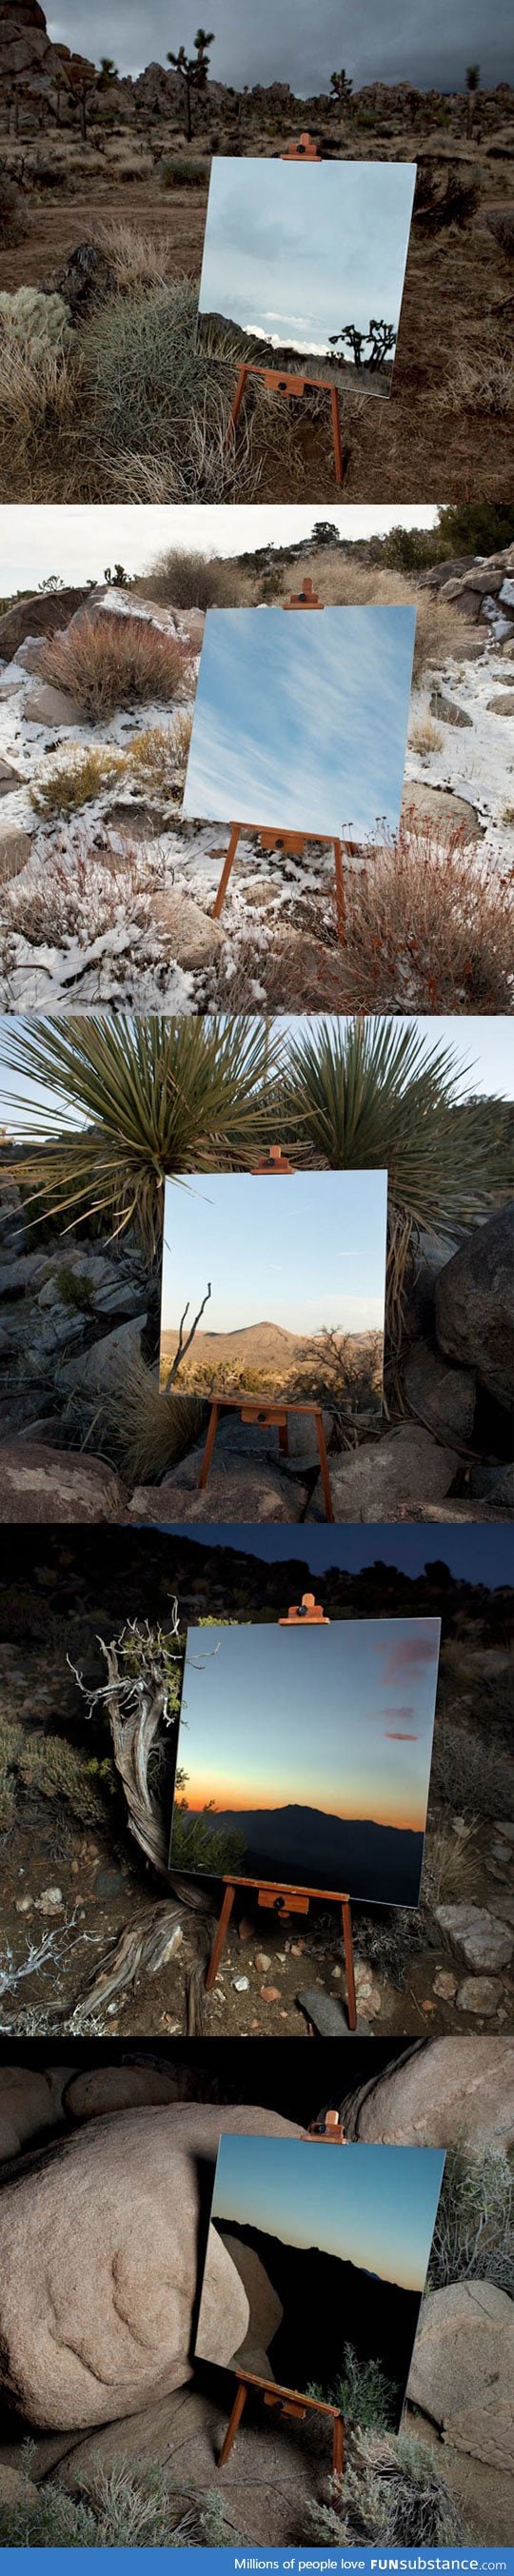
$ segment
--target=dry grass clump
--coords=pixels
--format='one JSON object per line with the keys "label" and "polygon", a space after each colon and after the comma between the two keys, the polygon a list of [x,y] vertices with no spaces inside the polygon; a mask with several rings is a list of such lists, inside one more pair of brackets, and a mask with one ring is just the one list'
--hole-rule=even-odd
{"label": "dry grass clump", "polygon": [[419,757],[427,757],[442,747],[443,736],[431,717],[427,716],[415,721],[409,729],[409,745]]}
{"label": "dry grass clump", "polygon": [[234,560],[217,558],[194,548],[171,548],[158,557],[155,564],[137,582],[137,592],[175,609],[194,608],[205,610],[211,606],[239,605],[254,598],[256,585]]}
{"label": "dry grass clump", "polygon": [[43,436],[58,441],[63,430],[70,426],[74,412],[80,407],[80,357],[65,349],[54,350],[50,345],[24,343],[12,333],[2,331],[0,335],[0,499],[11,501],[13,482],[13,458],[16,463],[17,486],[22,472],[26,497],[30,497],[33,467]]}
{"label": "dry grass clump", "polygon": [[514,361],[507,345],[503,351],[481,352],[466,357],[457,350],[452,357],[451,368],[433,392],[433,406],[445,412],[461,414],[468,412],[509,420],[514,410]]}
{"label": "dry grass clump", "polygon": [[467,1725],[461,1725],[442,1707],[435,1732],[432,1771],[432,1790],[437,1799],[454,1809],[472,1808],[475,1815],[484,1818],[512,1817],[514,1811],[514,1765],[511,1755],[494,1746],[488,1733],[486,1752],[484,1736]]}
{"label": "dry grass clump", "polygon": [[81,809],[105,790],[109,789],[124,770],[127,756],[114,748],[110,750],[89,746],[85,748],[70,746],[70,751],[47,775],[33,781],[30,788],[31,801],[36,813],[47,819],[57,815],[68,816]]}
{"label": "dry grass clump", "polygon": [[[426,669],[434,665],[440,670],[450,656],[463,657],[470,649],[469,631],[458,611],[435,590],[416,586],[415,580],[389,569],[383,572],[352,560],[327,547],[302,560],[302,571],[313,578],[315,588],[324,603],[351,606],[363,604],[415,606],[416,612],[416,628],[413,673],[414,681],[420,681]],[[290,573],[283,576],[283,593],[290,590]]]}
{"label": "dry grass clump", "polygon": [[118,1384],[110,1390],[103,1415],[105,1433],[122,1465],[129,1484],[156,1483],[166,1470],[183,1458],[202,1429],[204,1410],[201,1400],[159,1386],[158,1377],[138,1353],[133,1353],[122,1367]]}
{"label": "dry grass clump", "polygon": [[485,218],[488,229],[507,257],[514,257],[514,207],[505,206],[488,210]]}
{"label": "dry grass clump", "polygon": [[128,220],[112,220],[98,225],[94,234],[94,242],[105,254],[120,291],[125,292],[132,288],[167,285],[173,273],[173,246],[166,234],[152,234]]}
{"label": "dry grass clump", "polygon": [[124,758],[124,766],[130,769],[138,781],[142,781],[146,791],[168,800],[181,791],[185,778],[192,728],[192,716],[182,709],[176,716],[171,727],[148,727],[133,737],[129,751]]}
{"label": "dry grass clump", "polygon": [[47,640],[42,649],[40,667],[44,677],[70,693],[93,723],[98,722],[138,702],[158,701],[167,705],[185,695],[191,682],[192,655],[188,640],[164,632],[147,618],[101,611],[98,615],[88,616]]}
{"label": "dry grass clump", "polygon": [[454,1827],[443,1821],[428,1827],[424,1853],[421,1900],[424,1910],[432,1914],[438,1906],[454,1901],[461,1901],[472,1895],[476,1880],[476,1860],[474,1846],[478,1820],[459,1818]]}

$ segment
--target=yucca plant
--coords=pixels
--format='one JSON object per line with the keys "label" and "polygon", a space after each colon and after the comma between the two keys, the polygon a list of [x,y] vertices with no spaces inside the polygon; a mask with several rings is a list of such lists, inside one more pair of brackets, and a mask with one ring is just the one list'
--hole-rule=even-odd
{"label": "yucca plant", "polygon": [[405,1277],[410,1252],[423,1228],[448,1235],[457,1223],[470,1223],[507,1196],[512,1185],[512,1154],[507,1105],[498,1099],[460,1097],[461,1079],[450,1045],[429,1046],[415,1022],[403,1027],[396,1019],[320,1022],[290,1047],[285,1112],[314,1162],[336,1169],[382,1168],[388,1171],[388,1337],[393,1351],[400,1345]]}
{"label": "yucca plant", "polygon": [[268,1140],[278,1068],[278,1049],[262,1020],[140,1017],[123,1014],[72,1017],[63,1025],[44,1019],[19,1031],[3,1021],[2,1060],[48,1095],[48,1108],[28,1113],[25,1095],[9,1100],[10,1128],[19,1110],[25,1147],[19,1162],[9,1161],[7,1177],[20,1183],[33,1216],[58,1214],[70,1224],[106,1217],[116,1234],[134,1225],[151,1264],[160,1250],[165,1177],[197,1171],[249,1168]]}

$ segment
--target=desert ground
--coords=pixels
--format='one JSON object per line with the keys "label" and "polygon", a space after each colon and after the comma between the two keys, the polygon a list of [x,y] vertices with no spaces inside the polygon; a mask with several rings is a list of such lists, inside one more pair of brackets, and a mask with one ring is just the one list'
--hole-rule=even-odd
{"label": "desert ground", "polygon": [[[272,1011],[342,1009],[511,1012],[514,882],[514,550],[511,544],[484,558],[470,552],[415,574],[387,571],[345,548],[307,543],[270,556],[265,569],[182,558],[179,582],[191,605],[176,605],[177,567],[156,566],[145,584],[41,595],[13,602],[0,617],[0,995],[3,1011],[68,1013],[76,1004],[159,1008],[188,1015],[214,1008]],[[289,596],[308,575],[320,599],[352,604],[371,599],[415,604],[417,633],[400,837],[369,853],[350,844],[343,852],[344,919],[338,917],[332,847],[307,840],[302,856],[261,848],[256,834],[243,830],[221,912],[216,910],[229,828],[180,819],[203,623],[202,582],[207,570],[213,597],[242,603]]]}
{"label": "desert ground", "polygon": [[[127,124],[116,90],[91,106],[85,139],[63,109],[60,125],[51,102],[11,101],[0,140],[7,218],[0,264],[0,293],[38,290],[25,323],[5,304],[0,319],[10,349],[0,397],[0,492],[7,501],[233,499],[330,501],[335,489],[328,395],[314,392],[289,404],[254,381],[236,441],[226,440],[238,353],[210,362],[196,339],[196,309],[212,153],[277,154],[309,121],[321,151],[347,158],[417,159],[419,174],[391,398],[377,403],[349,379],[341,397],[345,498],[401,501],[503,495],[507,487],[514,398],[510,337],[514,208],[512,176],[512,94],[506,87],[480,96],[470,121],[464,99],[375,87],[357,94],[350,111],[327,98],[302,102],[270,90],[240,102],[218,89],[198,103],[192,145],[184,139],[182,114],[162,72],[157,106],[142,89]],[[61,301],[48,319],[48,290]],[[200,435],[197,415],[205,404],[205,425]]]}
{"label": "desert ground", "polygon": [[[345,1391],[350,1410],[372,1415],[380,1407],[382,1372],[382,1336],[355,1332],[344,1336],[319,1334],[315,1340],[292,1334],[266,1321],[228,1333],[195,1331],[194,1340],[180,1370],[180,1383],[185,1393],[231,1395],[241,1391],[274,1400],[288,1396],[292,1402],[327,1400],[336,1382],[341,1394]],[[179,1328],[162,1334],[160,1371],[161,1385],[165,1386],[179,1345]]]}

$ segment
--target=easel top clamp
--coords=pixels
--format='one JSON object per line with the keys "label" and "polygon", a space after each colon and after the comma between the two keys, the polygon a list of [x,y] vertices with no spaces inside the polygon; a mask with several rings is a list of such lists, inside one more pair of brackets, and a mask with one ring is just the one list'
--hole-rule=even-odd
{"label": "easel top clamp", "polygon": [[[333,446],[336,484],[340,487],[343,482],[343,457],[338,385],[327,383],[327,379],[310,373],[295,374],[244,361],[239,371],[226,440],[227,445],[236,428],[247,378],[250,374],[259,376],[268,390],[281,393],[285,398],[294,398],[302,395],[307,384],[330,394]],[[320,161],[319,153],[309,134],[305,131],[297,141],[291,143],[279,157],[283,162]]]}
{"label": "easel top clamp", "polygon": [[[254,2388],[262,2394],[265,2407],[278,2413],[281,2418],[305,2422],[308,2413],[316,2412],[332,2421],[332,2464],[334,2477],[341,2481],[344,2468],[344,2419],[339,2408],[333,2404],[309,2397],[256,2374],[236,2368],[237,2389],[219,2460],[219,2468],[223,2467],[229,2458],[249,2394]],[[320,2133],[312,2129],[304,2133],[306,2142],[347,2144],[336,2110],[325,2113],[325,2128]]]}
{"label": "easel top clamp", "polygon": [[[287,1400],[264,1401],[243,1392],[237,1396],[213,1396],[209,1398],[210,1416],[199,1475],[199,1491],[204,1489],[208,1478],[221,1411],[232,1410],[238,1413],[243,1424],[274,1427],[278,1430],[279,1450],[283,1456],[288,1456],[288,1413],[306,1413],[314,1417],[324,1502],[327,1521],[333,1524],[334,1518],[322,1404],[308,1401],[288,1405]],[[271,1146],[255,1168],[255,1175],[294,1175],[294,1168],[279,1146]]]}
{"label": "easel top clamp", "polygon": [[[277,850],[294,857],[303,857],[307,835],[301,832],[235,822],[231,825],[228,851],[221,874],[212,913],[212,918],[220,918],[240,838],[244,831],[256,830],[261,849],[270,853]],[[345,894],[343,868],[342,841],[337,836],[311,835],[333,846],[334,858],[336,914],[338,935],[343,941],[345,932]],[[305,575],[300,593],[292,595],[281,604],[284,611],[323,611],[324,604],[315,593],[311,577]]]}
{"label": "easel top clamp", "polygon": [[[210,1992],[217,1975],[225,1938],[231,1917],[237,1888],[248,1888],[256,1892],[259,1906],[275,1913],[284,1921],[293,1914],[308,1915],[311,1899],[340,1906],[346,1973],[349,2027],[352,2032],[357,2026],[351,1899],[347,1892],[311,1887],[300,1887],[288,1882],[261,1881],[246,1875],[223,1873],[224,1897],[206,1972],[205,1989]],[[278,1621],[279,1628],[331,1624],[311,1593],[303,1594],[301,1606],[293,1605],[285,1616]]]}

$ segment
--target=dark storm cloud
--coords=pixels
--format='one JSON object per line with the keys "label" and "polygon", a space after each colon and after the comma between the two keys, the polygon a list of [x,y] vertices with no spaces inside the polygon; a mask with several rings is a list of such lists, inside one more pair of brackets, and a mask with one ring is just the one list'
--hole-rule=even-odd
{"label": "dark storm cloud", "polygon": [[[446,0],[433,0],[428,12],[424,0],[389,0],[386,11],[382,0],[347,0],[343,14],[340,0],[318,0],[317,11],[305,0],[263,0],[257,12],[252,0],[218,0],[207,16],[215,19],[216,42],[212,50],[212,75],[236,86],[284,79],[301,96],[329,87],[331,70],[344,64],[356,87],[377,78],[392,81],[407,79],[422,88],[462,88],[467,63],[478,59],[484,86],[508,78],[512,63],[512,0],[454,0],[450,11]],[[48,12],[49,34],[97,60],[108,50],[121,71],[136,73],[152,60],[165,61],[167,51],[184,41],[190,50],[198,24],[198,0],[116,0],[63,0]]]}

